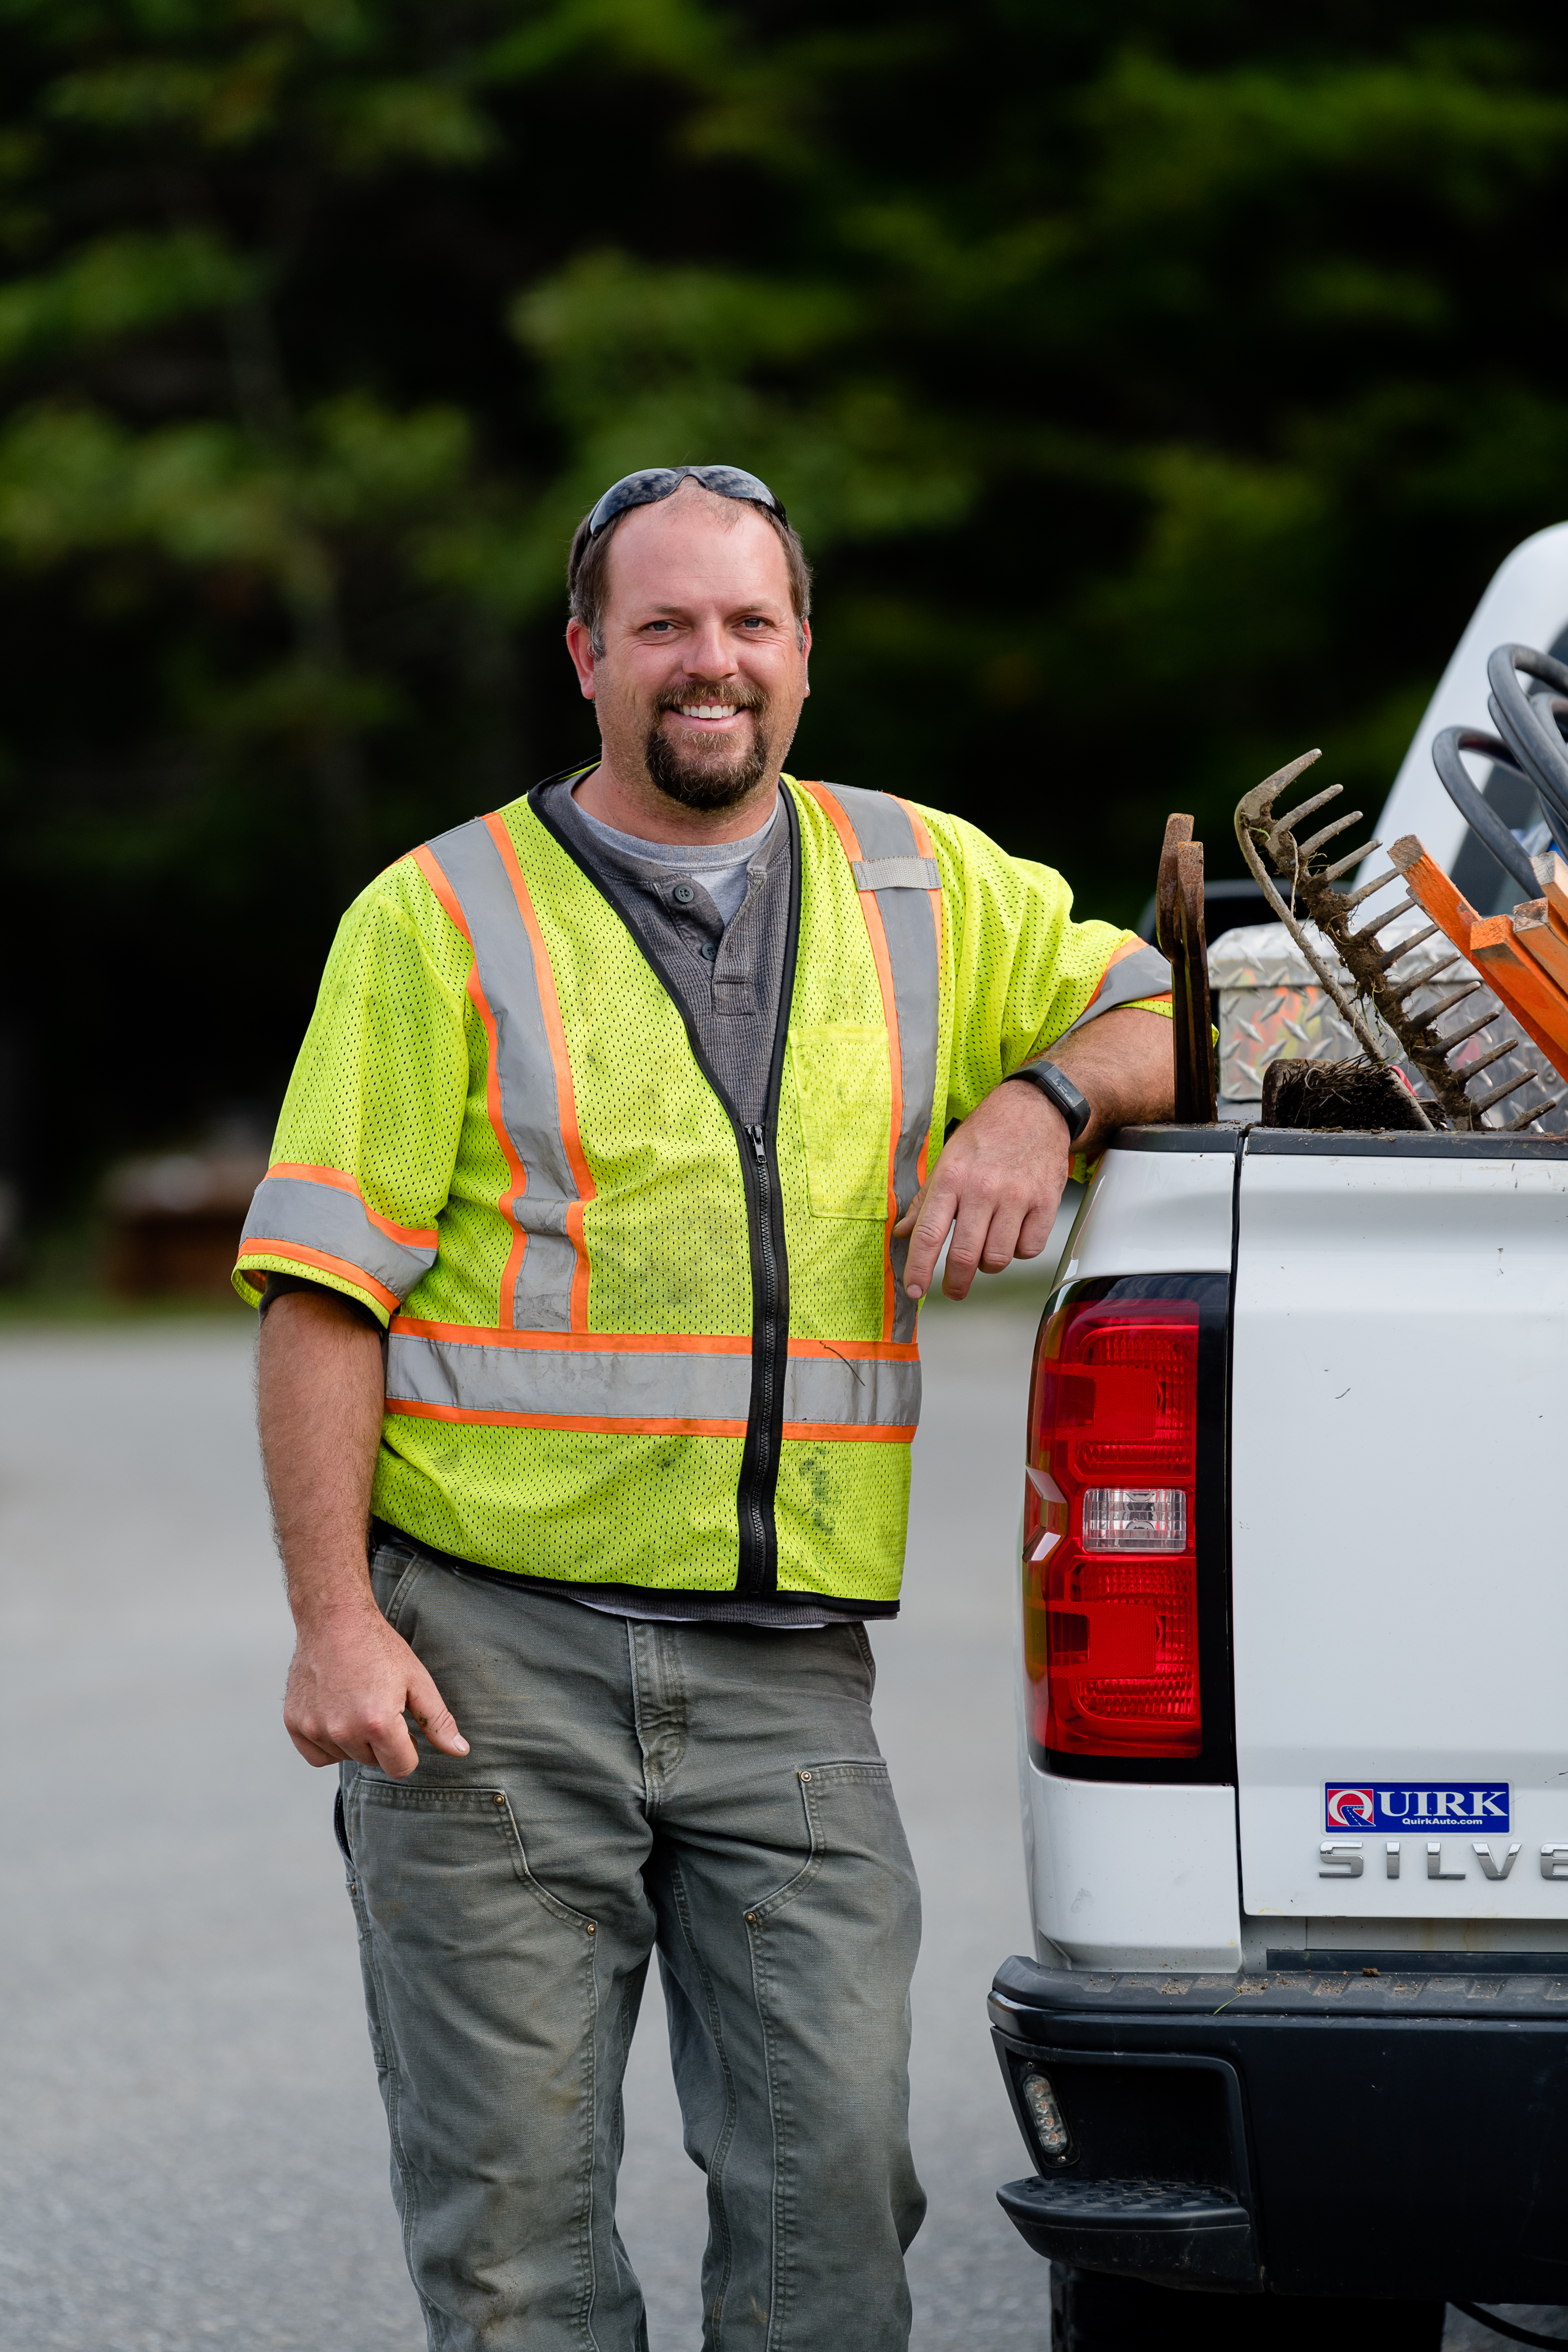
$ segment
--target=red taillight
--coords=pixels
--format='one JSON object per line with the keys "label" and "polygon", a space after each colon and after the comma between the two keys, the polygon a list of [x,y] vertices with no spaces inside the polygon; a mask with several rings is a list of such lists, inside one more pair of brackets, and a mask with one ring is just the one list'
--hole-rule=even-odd
{"label": "red taillight", "polygon": [[1075,1754],[1173,1759],[1197,1756],[1202,1748],[1194,1509],[1199,1308],[1193,1300],[1091,1298],[1064,1305],[1047,1322],[1037,1345],[1030,1402],[1023,1571],[1026,1655],[1033,1739],[1041,1748]]}

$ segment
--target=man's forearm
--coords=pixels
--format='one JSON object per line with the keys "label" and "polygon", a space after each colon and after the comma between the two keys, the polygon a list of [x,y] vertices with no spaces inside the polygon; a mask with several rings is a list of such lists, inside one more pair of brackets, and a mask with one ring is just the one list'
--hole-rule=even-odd
{"label": "man's forearm", "polygon": [[1173,1033],[1170,1019],[1137,1007],[1123,1006],[1104,1014],[1071,1033],[1047,1056],[1065,1072],[1089,1101],[1094,1115],[1077,1146],[1078,1152],[1093,1160],[1118,1128],[1170,1119],[1174,1101]]}
{"label": "man's forearm", "polygon": [[316,1290],[290,1292],[274,1303],[264,1318],[259,1345],[258,1421],[264,1467],[292,1610],[298,1624],[329,1608],[371,1603],[365,1549],[372,1486],[384,1412],[384,1368],[379,1336],[332,1294]]}
{"label": "man's forearm", "polygon": [[468,1749],[439,1691],[410,1646],[381,1616],[367,1570],[367,1536],[373,1477],[385,1402],[380,1337],[331,1293],[288,1293],[268,1310],[261,1334],[258,1410],[263,1457],[298,1637],[285,1696],[284,1722],[299,1752],[316,1767],[351,1759],[402,1779],[417,1768],[418,1755],[405,1718],[417,1722],[432,1748],[452,1757]]}

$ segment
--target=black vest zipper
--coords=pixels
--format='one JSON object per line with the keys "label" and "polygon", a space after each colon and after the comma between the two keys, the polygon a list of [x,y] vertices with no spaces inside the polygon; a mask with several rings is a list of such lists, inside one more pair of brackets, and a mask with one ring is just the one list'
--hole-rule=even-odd
{"label": "black vest zipper", "polygon": [[777,1592],[777,1542],[774,1507],[782,1439],[789,1323],[788,1267],[782,1201],[776,1172],[777,1112],[798,951],[802,854],[797,814],[787,789],[779,787],[790,835],[790,900],[763,1121],[759,1127],[743,1125],[706,1056],[658,953],[540,803],[545,786],[587,772],[580,767],[545,780],[528,793],[530,808],[621,920],[682,1020],[697,1066],[731,1122],[742,1160],[752,1286],[752,1391],[737,1494],[739,1551],[736,1598],[770,1597]]}
{"label": "black vest zipper", "polygon": [[753,1153],[748,1192],[754,1189],[756,1208],[753,1224],[753,1379],[738,1501],[741,1517],[741,1557],[737,1592],[772,1593],[777,1591],[776,1528],[773,1513],[783,1418],[782,1393],[787,1365],[787,1303],[781,1328],[780,1310],[785,1289],[781,1283],[782,1234],[774,1239],[774,1213],[778,1189],[768,1154],[766,1129],[755,1125],[747,1129]]}

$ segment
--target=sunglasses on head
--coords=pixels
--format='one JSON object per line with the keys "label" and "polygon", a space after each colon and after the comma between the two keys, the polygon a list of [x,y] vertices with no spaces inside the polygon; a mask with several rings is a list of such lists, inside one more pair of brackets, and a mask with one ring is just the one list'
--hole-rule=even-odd
{"label": "sunglasses on head", "polygon": [[619,514],[632,508],[662,500],[671,495],[684,479],[691,477],[710,492],[731,499],[760,503],[771,510],[782,524],[787,520],[782,503],[758,477],[735,467],[700,465],[641,469],[621,478],[600,498],[588,518],[587,533],[591,540]]}

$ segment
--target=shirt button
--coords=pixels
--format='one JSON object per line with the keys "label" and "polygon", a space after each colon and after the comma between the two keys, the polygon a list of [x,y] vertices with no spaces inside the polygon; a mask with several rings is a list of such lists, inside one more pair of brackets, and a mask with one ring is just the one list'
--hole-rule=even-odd
{"label": "shirt button", "polygon": [[714,943],[706,940],[699,947],[699,954],[706,961],[712,962],[717,959],[718,948]]}
{"label": "shirt button", "polygon": [[692,886],[685,883],[679,883],[673,887],[671,896],[678,904],[688,905],[694,901],[696,893]]}

